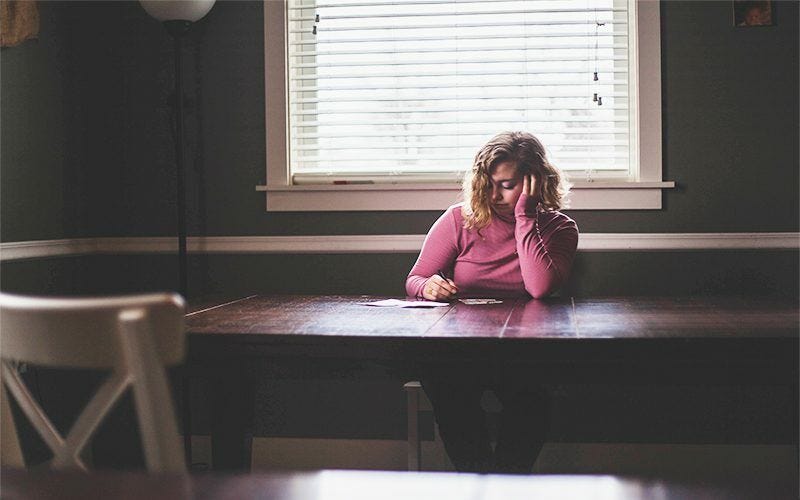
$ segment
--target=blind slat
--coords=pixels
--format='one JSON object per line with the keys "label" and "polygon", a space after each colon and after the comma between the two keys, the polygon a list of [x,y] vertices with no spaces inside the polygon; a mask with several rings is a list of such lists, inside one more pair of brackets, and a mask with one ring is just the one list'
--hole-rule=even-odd
{"label": "blind slat", "polygon": [[412,65],[417,66],[451,64],[504,63],[528,63],[551,62],[573,62],[605,64],[612,63],[616,61],[627,61],[627,55],[611,55],[596,59],[586,55],[567,57],[535,57],[529,58],[517,56],[511,57],[480,57],[453,59],[445,59],[425,60],[419,59],[404,61],[394,61],[388,62],[384,60],[370,61],[371,60],[349,61],[341,61],[318,63],[299,63],[293,64],[293,68],[299,69],[312,68],[335,68],[358,67],[390,66],[394,67]]}
{"label": "blind slat", "polygon": [[[463,178],[463,170],[472,163],[461,163],[447,169],[437,169],[437,165],[424,166],[414,170],[396,172],[391,173],[370,171],[361,171],[336,173],[330,172],[310,172],[292,175],[292,184],[301,185],[326,184],[350,182],[356,184],[424,184],[459,183]],[[610,180],[615,179],[624,181],[628,177],[626,168],[612,165],[598,170],[592,169],[591,175],[586,168],[563,169],[569,171],[569,180],[576,180],[591,179],[595,180],[606,179]]]}
{"label": "blind slat", "polygon": [[[435,77],[491,76],[502,77],[516,75],[564,74],[574,74],[581,75],[585,78],[592,73],[588,69],[581,71],[573,69],[561,69],[545,70],[547,69],[505,71],[501,70],[483,69],[485,70],[461,70],[454,73],[445,70],[433,71],[423,71],[403,73],[401,72],[379,72],[359,74],[328,74],[306,75],[290,76],[289,81],[292,82],[297,81],[318,80],[322,78],[327,79],[370,78],[410,78]],[[625,74],[628,70],[614,70],[613,74]]]}
{"label": "blind slat", "polygon": [[[320,17],[320,23],[330,20],[340,20],[344,19],[359,20],[379,18],[435,17],[446,16],[490,16],[495,15],[558,14],[573,13],[587,15],[587,9],[556,9],[552,8],[536,9],[517,9],[475,10],[447,11],[402,11],[397,9],[393,12],[366,12],[362,15],[352,13],[328,14]],[[304,15],[287,19],[291,22],[316,22],[316,15]],[[624,13],[627,9],[600,8],[592,10],[592,13],[604,14],[617,12]],[[450,3],[451,8],[456,8],[458,4]]]}
{"label": "blind slat", "polygon": [[[294,100],[297,104],[342,103],[349,102],[355,105],[360,104],[381,102],[407,103],[416,102],[418,106],[427,102],[446,101],[456,101],[453,95],[427,96],[418,98],[397,96],[375,97],[370,99],[351,95],[346,95],[338,97],[334,96],[320,98],[299,98]],[[471,101],[475,100],[492,101],[504,101],[546,97],[559,98],[581,98],[587,96],[587,92],[577,92],[566,88],[559,93],[545,91],[526,95],[522,94],[504,95],[493,98],[479,95],[470,96],[464,95],[457,96],[462,100]],[[604,96],[627,98],[628,94],[624,92],[605,92]]]}
{"label": "blind slat", "polygon": [[[367,144],[351,144],[333,145],[337,143],[324,144],[325,151],[350,150],[367,150],[424,149],[429,150],[474,148],[473,144],[465,145],[439,145],[422,142],[392,143],[388,142],[384,143],[371,141]],[[612,147],[617,146],[627,146],[627,140],[599,140],[591,141],[587,140],[577,141],[558,141],[552,140],[548,142],[548,148],[553,149],[564,146],[577,147],[604,146]],[[311,145],[297,145],[293,148],[297,151],[315,151],[320,147],[320,143]]]}
{"label": "blind slat", "polygon": [[[399,4],[397,0],[371,0],[367,2],[354,2],[330,3],[318,2],[304,3],[300,0],[288,3],[288,10],[319,9],[341,7],[365,7],[388,6],[395,7]],[[459,5],[498,3],[514,3],[510,0],[458,0]],[[415,6],[420,5],[452,4],[452,1],[444,2],[441,0],[415,0],[406,4]],[[530,1],[538,1],[536,0],[527,0]]]}
{"label": "blind slat", "polygon": [[[449,162],[445,164],[441,162],[428,163],[417,166],[407,166],[393,170],[383,170],[372,168],[368,165],[346,168],[342,165],[331,166],[313,171],[303,170],[293,175],[293,179],[303,180],[307,183],[331,183],[335,180],[344,179],[362,179],[367,180],[366,184],[386,182],[394,176],[400,182],[405,182],[409,178],[428,177],[428,182],[442,182],[442,179],[436,179],[437,174],[445,176],[454,176],[453,181],[463,178],[464,171],[472,165],[472,160],[464,158],[457,162]],[[558,167],[567,174],[569,180],[591,179],[596,180],[612,177],[617,177],[623,179],[629,177],[628,169],[624,164],[604,163],[588,160],[583,160],[578,162],[558,162]],[[292,168],[296,170],[302,170],[293,163]]]}
{"label": "blind slat", "polygon": [[[413,54],[436,53],[493,52],[502,52],[528,50],[540,48],[551,48],[563,50],[581,50],[584,54],[594,49],[594,46],[585,45],[585,38],[592,35],[588,33],[542,33],[526,37],[528,44],[522,43],[495,45],[455,47],[449,48],[441,44],[435,45],[408,47],[402,52],[398,53],[396,46],[389,43],[399,41],[394,38],[383,40],[386,46],[379,46],[361,47],[354,49],[301,50],[294,47],[311,46],[317,46],[314,41],[309,42],[297,41],[291,43],[289,57],[314,57],[365,54],[390,54],[394,56],[398,54],[409,56]],[[546,40],[552,38],[570,38],[584,41],[567,47],[531,43],[530,40],[541,39]],[[623,49],[625,44],[617,44],[619,47],[604,43],[596,48],[601,49]],[[479,37],[487,39],[518,39],[522,37],[510,37],[504,33],[491,37]],[[425,41],[429,39],[412,39],[410,40],[402,40],[403,43]],[[471,40],[470,38],[459,37],[448,41],[462,41]],[[612,35],[616,38],[621,37],[628,37],[625,33]],[[333,44],[321,44],[328,47]],[[551,60],[559,60],[557,57]],[[431,38],[440,40],[438,37]]]}
{"label": "blind slat", "polygon": [[[312,110],[294,110],[290,112],[290,116],[300,117],[305,116],[340,116],[370,114],[381,114],[386,116],[416,114],[434,114],[457,113],[462,114],[472,112],[476,113],[491,112],[495,113],[504,112],[524,113],[531,108],[517,107],[499,107],[495,108],[485,107],[465,107],[456,109],[448,108],[442,108],[372,109]],[[592,96],[587,96],[585,105],[562,105],[554,104],[538,105],[533,109],[540,110],[584,110],[600,107],[593,103]],[[612,104],[605,103],[603,110],[628,110],[628,105],[621,103]]]}
{"label": "blind slat", "polygon": [[[423,24],[394,26],[390,25],[384,26],[327,26],[323,24],[317,24],[317,34],[320,38],[324,33],[333,33],[357,31],[388,30],[396,31],[401,30],[462,30],[466,28],[524,27],[547,26],[597,25],[595,20],[584,19],[580,20],[560,20],[533,22],[503,21],[464,22],[458,23]],[[314,31],[306,28],[290,29],[288,34],[309,33]],[[606,24],[624,25],[626,23],[607,19],[597,21]]]}
{"label": "blind slat", "polygon": [[[290,121],[291,128],[301,128],[325,126],[338,126],[355,125],[360,126],[393,125],[436,124],[442,125],[447,124],[453,124],[457,126],[464,126],[472,124],[490,123],[503,124],[511,124],[518,123],[523,124],[537,121],[538,118],[531,119],[525,116],[515,117],[511,119],[505,117],[497,118],[490,116],[476,116],[471,119],[464,119],[457,122],[443,118],[430,118],[424,119],[419,117],[409,118],[390,119],[356,120],[349,119],[345,120],[332,120],[326,121],[312,120],[301,122]],[[598,119],[592,123],[603,122],[613,122],[612,118],[606,119]]]}
{"label": "blind slat", "polygon": [[[318,57],[323,58],[336,56],[359,55],[390,55],[394,57],[418,57],[424,54],[437,54],[435,53],[462,55],[466,53],[475,53],[496,52],[500,54],[523,51],[531,48],[516,44],[494,46],[454,48],[450,49],[441,46],[423,47],[412,47],[407,50],[369,47],[359,50],[331,50],[317,51],[313,50],[303,51],[298,50],[290,51],[289,57],[299,60]],[[573,46],[563,50],[571,50],[582,51],[578,54],[573,56],[555,56],[549,57],[538,55],[533,56],[527,61],[563,61],[582,60],[593,57],[585,55],[593,49],[585,46]],[[613,56],[612,60],[620,57],[627,59],[627,55]],[[576,35],[570,35],[569,38],[582,38]],[[299,42],[298,46],[310,44]],[[603,49],[612,49],[609,47],[599,47]],[[485,56],[490,57],[491,53]]]}
{"label": "blind slat", "polygon": [[[406,130],[374,131],[366,127],[354,132],[351,127],[343,131],[339,127],[334,131],[326,131],[319,133],[306,133],[298,132],[292,135],[294,139],[303,141],[308,140],[338,138],[352,138],[356,133],[358,137],[391,138],[431,135],[435,134],[438,137],[453,137],[453,140],[471,140],[472,145],[488,138],[493,133],[479,126],[469,126],[475,124],[451,124],[452,129],[438,125],[433,129],[429,130],[423,129]],[[628,129],[624,127],[605,127],[579,128],[553,127],[551,123],[546,123],[541,122],[525,122],[530,130],[545,131],[544,135],[578,134],[582,136],[628,134]],[[627,119],[620,119],[619,122],[627,122]],[[301,129],[306,127],[295,127]]]}
{"label": "blind slat", "polygon": [[[303,163],[313,163],[318,162],[327,163],[377,161],[403,161],[420,160],[420,154],[393,154],[390,160],[384,155],[368,156],[370,155],[359,152],[349,156],[345,155],[333,155],[329,153],[324,156],[308,156],[302,155],[295,157],[296,161]],[[625,154],[599,151],[589,153],[573,152],[568,152],[552,153],[552,157],[569,158],[615,158],[620,159],[629,157]],[[450,153],[444,154],[436,154],[424,153],[424,158],[428,160],[450,160],[454,156]],[[471,158],[474,153],[474,147],[464,147],[468,156]]]}
{"label": "blind slat", "polygon": [[[370,134],[365,131],[358,133],[357,137],[361,138],[368,137],[388,140],[399,137],[428,136],[433,135],[445,137],[454,136],[454,140],[470,141],[472,145],[484,142],[492,136],[497,131],[478,128],[460,127],[468,129],[459,134],[462,130],[448,129],[442,130],[440,135],[433,130],[429,131],[419,131],[403,134],[407,131],[397,131],[396,133]],[[528,123],[527,129],[537,133],[543,137],[550,136],[582,136],[585,143],[591,143],[593,139],[586,139],[590,137],[628,136],[629,129],[625,128],[604,127],[572,129],[541,127]],[[303,144],[308,141],[312,141],[341,138],[352,138],[356,134],[346,134],[338,135],[334,133],[323,133],[314,134],[296,134],[294,138],[297,144]],[[597,142],[606,143],[606,138]],[[551,142],[559,142],[552,139]]]}
{"label": "blind slat", "polygon": [[[586,80],[582,81],[563,79],[537,83],[528,83],[524,81],[496,82],[477,81],[459,82],[454,85],[437,82],[426,83],[418,82],[412,82],[403,86],[387,84],[370,84],[366,83],[348,84],[339,83],[335,86],[328,85],[322,86],[308,86],[298,87],[297,85],[290,87],[290,92],[299,94],[313,92],[330,91],[377,90],[395,89],[402,90],[427,89],[432,88],[437,89],[448,88],[453,90],[478,87],[485,88],[539,86],[543,87],[552,86],[575,86],[585,88],[589,84]],[[627,84],[627,80],[612,80],[601,82],[606,86],[618,86]]]}
{"label": "blind slat", "polygon": [[[392,43],[436,41],[443,42],[460,42],[470,40],[491,40],[514,39],[523,39],[528,38],[523,34],[517,34],[506,32],[500,33],[472,34],[463,34],[447,36],[441,35],[421,35],[405,38],[396,36],[390,37],[375,37],[371,38],[359,37],[344,38],[322,42],[316,39],[302,40],[289,40],[289,46],[337,44],[350,43],[379,43],[383,42]],[[580,49],[585,50],[590,47],[586,42],[560,46],[548,44],[531,44],[527,48],[552,49]],[[601,49],[627,49],[627,43],[611,43],[605,42],[597,46]],[[579,38],[578,34],[573,38]]]}

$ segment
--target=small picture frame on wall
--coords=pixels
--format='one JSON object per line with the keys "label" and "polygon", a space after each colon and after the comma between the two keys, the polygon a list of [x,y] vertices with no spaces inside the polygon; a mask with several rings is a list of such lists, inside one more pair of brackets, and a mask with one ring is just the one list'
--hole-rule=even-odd
{"label": "small picture frame on wall", "polygon": [[771,0],[733,0],[734,25],[737,27],[754,27],[773,26],[775,23],[774,2]]}

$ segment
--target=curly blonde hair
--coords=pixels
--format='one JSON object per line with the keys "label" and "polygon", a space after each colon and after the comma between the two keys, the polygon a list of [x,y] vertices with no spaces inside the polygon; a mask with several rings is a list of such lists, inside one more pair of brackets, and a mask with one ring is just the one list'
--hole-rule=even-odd
{"label": "curly blonde hair", "polygon": [[518,172],[524,175],[531,174],[535,179],[535,196],[545,210],[559,210],[568,206],[567,197],[571,186],[562,172],[547,160],[545,148],[539,139],[527,132],[504,132],[497,135],[479,150],[475,157],[472,168],[464,178],[463,187],[465,228],[479,230],[487,226],[491,221],[492,215],[490,198],[491,194],[490,176],[494,167],[501,163],[510,162],[514,164]]}

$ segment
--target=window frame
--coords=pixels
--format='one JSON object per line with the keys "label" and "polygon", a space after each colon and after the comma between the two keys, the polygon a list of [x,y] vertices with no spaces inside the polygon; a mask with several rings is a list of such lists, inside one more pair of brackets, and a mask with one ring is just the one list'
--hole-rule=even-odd
{"label": "window frame", "polygon": [[[384,211],[443,210],[460,200],[461,183],[420,183],[327,185],[315,184],[293,184],[289,170],[288,121],[288,77],[286,65],[286,37],[287,1],[265,0],[264,5],[264,32],[266,131],[266,185],[256,186],[256,190],[266,192],[266,211]],[[577,181],[573,183],[570,210],[614,209],[633,210],[662,208],[662,190],[676,187],[674,181],[664,181],[662,177],[661,60],[660,33],[660,1],[636,0],[629,14],[629,22],[635,22],[637,43],[634,52],[637,85],[629,90],[637,103],[631,126],[638,128],[638,143],[631,152],[639,158],[639,170],[635,179],[628,181]]]}

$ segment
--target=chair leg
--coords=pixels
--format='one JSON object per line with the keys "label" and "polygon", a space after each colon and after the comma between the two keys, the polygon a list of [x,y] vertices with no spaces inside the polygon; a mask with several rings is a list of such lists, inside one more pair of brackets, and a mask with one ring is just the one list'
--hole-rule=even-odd
{"label": "chair leg", "polygon": [[182,405],[183,443],[184,454],[187,467],[190,471],[193,465],[192,454],[192,432],[191,409],[191,381],[188,369],[184,367],[181,372]]}
{"label": "chair leg", "polygon": [[419,423],[418,419],[419,409],[420,391],[422,390],[420,382],[416,381],[412,381],[403,385],[407,395],[407,462],[409,471],[419,471],[421,467],[421,451],[419,431]]}
{"label": "chair leg", "polygon": [[13,417],[4,385],[0,376],[0,464],[4,467],[9,467],[24,468],[25,464]]}

